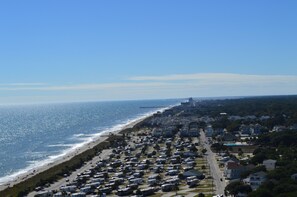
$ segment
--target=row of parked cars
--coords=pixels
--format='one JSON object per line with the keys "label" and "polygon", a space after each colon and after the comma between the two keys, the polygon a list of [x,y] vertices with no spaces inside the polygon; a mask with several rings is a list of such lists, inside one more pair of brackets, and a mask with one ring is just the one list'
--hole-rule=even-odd
{"label": "row of parked cars", "polygon": [[184,177],[182,173],[194,169],[196,165],[195,158],[199,156],[195,150],[197,144],[193,143],[189,140],[183,140],[179,138],[156,138],[150,135],[138,136],[134,141],[118,147],[114,148],[108,159],[102,160],[98,162],[89,170],[77,175],[75,179],[70,181],[65,185],[60,187],[58,191],[51,191],[53,197],[61,197],[66,195],[75,197],[94,196],[99,196],[113,194],[120,196],[140,195],[147,196],[151,195],[159,191],[166,192],[178,190],[178,187],[182,181],[190,187],[196,187],[199,183],[200,179],[196,176]]}

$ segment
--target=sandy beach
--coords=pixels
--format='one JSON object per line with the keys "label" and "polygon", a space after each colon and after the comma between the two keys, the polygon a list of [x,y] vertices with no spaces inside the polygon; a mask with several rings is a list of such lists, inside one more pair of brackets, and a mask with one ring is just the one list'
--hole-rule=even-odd
{"label": "sandy beach", "polygon": [[[179,193],[187,197],[195,197],[199,191],[210,196],[214,191],[212,181],[210,178],[210,169],[201,151],[203,148],[200,138],[198,126],[191,130],[184,133],[176,127],[170,125],[176,125],[182,122],[187,125],[191,123],[188,116],[182,118],[180,115],[182,108],[173,108],[163,113],[147,116],[131,122],[115,132],[102,135],[90,143],[60,159],[56,162],[38,169],[32,174],[26,174],[23,178],[19,177],[16,182],[12,183],[13,187],[0,192],[0,196],[6,197],[15,196],[24,196],[28,197],[43,196],[84,196],[82,197],[107,195],[112,196],[119,196],[142,195],[146,196],[155,194],[164,197],[175,196]],[[192,116],[191,121],[197,120],[197,116]],[[159,134],[160,123],[164,127]]]}
{"label": "sandy beach", "polygon": [[18,176],[14,179],[9,181],[8,182],[1,185],[0,186],[0,194],[2,190],[3,191],[4,191],[9,188],[12,188],[20,183],[21,183],[31,178],[56,166],[70,160],[74,157],[80,154],[82,154],[98,145],[103,142],[104,142],[109,139],[110,134],[111,135],[117,135],[126,130],[127,129],[132,128],[139,123],[148,118],[152,116],[152,114],[149,115],[129,123],[122,128],[111,133],[109,132],[105,132],[100,135],[91,142],[87,143],[79,148],[72,151],[68,153],[64,156],[60,158],[59,158],[53,162],[51,162],[42,166],[38,167]]}

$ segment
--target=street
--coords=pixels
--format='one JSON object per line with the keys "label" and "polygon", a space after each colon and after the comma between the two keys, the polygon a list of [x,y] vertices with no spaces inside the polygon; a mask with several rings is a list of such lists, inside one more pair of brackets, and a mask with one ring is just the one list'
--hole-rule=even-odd
{"label": "street", "polygon": [[[206,155],[207,160],[210,167],[211,175],[213,178],[213,179],[215,186],[215,194],[224,194],[224,190],[226,186],[226,183],[222,173],[219,167],[215,157],[215,153],[212,152],[210,148],[210,146],[204,132],[200,132],[201,134],[201,138],[200,136],[201,142],[206,150],[207,150]],[[221,180],[222,178],[222,182]]]}
{"label": "street", "polygon": [[[96,162],[101,161],[99,160],[108,158],[111,153],[111,149],[106,149],[108,150],[103,150],[99,157],[98,156],[94,157],[91,161],[87,162],[88,163],[84,165],[79,169],[71,173],[72,174],[67,177],[63,177],[65,178],[59,180],[51,185],[47,188],[45,188],[43,189],[47,191],[56,190],[60,190],[58,189],[62,186],[65,186],[67,183],[67,179],[70,181],[74,180],[77,176],[77,174],[83,173],[85,171],[91,169],[92,165],[92,164],[96,164]],[[37,194],[40,193],[35,191],[34,191],[27,195],[29,196],[26,197],[33,197]]]}

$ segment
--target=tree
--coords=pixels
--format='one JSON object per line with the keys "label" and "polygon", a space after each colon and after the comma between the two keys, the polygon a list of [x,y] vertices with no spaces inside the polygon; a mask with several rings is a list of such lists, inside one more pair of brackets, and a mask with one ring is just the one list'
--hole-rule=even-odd
{"label": "tree", "polygon": [[206,149],[202,149],[202,153],[204,154],[208,151]]}
{"label": "tree", "polygon": [[197,152],[198,150],[196,146],[191,146],[190,151]]}
{"label": "tree", "polygon": [[224,151],[228,148],[227,147],[219,143],[215,143],[211,145],[211,148],[216,152]]}
{"label": "tree", "polygon": [[178,175],[179,180],[180,179],[184,179],[184,177],[182,173],[181,173],[179,174]]}
{"label": "tree", "polygon": [[140,195],[142,195],[142,193],[140,189],[137,189],[135,193],[137,196]]}
{"label": "tree", "polygon": [[231,122],[231,124],[230,124],[226,127],[227,131],[232,132],[238,131],[241,125],[241,122],[239,121],[233,121],[235,122]]}
{"label": "tree", "polygon": [[244,185],[242,182],[238,181],[234,182],[233,182],[228,185],[227,186],[225,189],[225,195],[237,195],[239,193],[248,193],[252,192],[252,188],[248,185]]}
{"label": "tree", "polygon": [[261,166],[258,166],[250,170],[248,170],[242,173],[241,175],[241,179],[245,179],[246,178],[251,174],[262,171],[266,172],[264,171],[266,171],[266,167],[263,165],[259,165]]}
{"label": "tree", "polygon": [[238,154],[241,158],[242,157],[244,153],[243,152],[241,148],[239,148],[238,150]]}
{"label": "tree", "polygon": [[239,185],[236,189],[238,194],[239,192],[242,193],[248,193],[252,192],[252,188],[248,185]]}
{"label": "tree", "polygon": [[264,189],[260,188],[256,190],[257,191],[252,192],[247,196],[249,197],[273,197],[273,195],[268,189]]}
{"label": "tree", "polygon": [[229,195],[234,195],[238,194],[236,192],[236,187],[240,186],[241,185],[240,181],[234,181],[236,182],[232,182],[226,186],[225,190],[225,194],[226,196]]}
{"label": "tree", "polygon": [[154,147],[154,150],[155,148],[158,152],[160,149],[160,147],[157,143]]}
{"label": "tree", "polygon": [[199,192],[198,197],[204,197],[206,196],[202,193],[200,193]]}
{"label": "tree", "polygon": [[266,154],[262,153],[259,153],[255,155],[251,160],[252,163],[254,164],[258,164],[263,163],[264,160],[268,158],[267,157]]}

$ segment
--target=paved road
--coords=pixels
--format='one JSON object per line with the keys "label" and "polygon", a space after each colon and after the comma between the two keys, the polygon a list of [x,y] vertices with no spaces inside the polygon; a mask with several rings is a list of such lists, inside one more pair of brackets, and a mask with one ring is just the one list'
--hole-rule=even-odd
{"label": "paved road", "polygon": [[[204,143],[204,147],[207,151],[206,156],[207,154],[207,160],[210,167],[211,175],[213,178],[215,186],[215,190],[216,194],[224,194],[224,190],[226,186],[226,183],[222,173],[219,167],[215,157],[215,153],[212,152],[210,148],[210,146],[204,132],[200,132],[201,134],[201,138],[200,136],[201,142],[203,145]],[[222,182],[221,180],[222,177]]]}
{"label": "paved road", "polygon": [[[62,186],[66,185],[67,184],[66,180],[67,178],[70,182],[74,180],[77,176],[77,174],[80,174],[87,170],[91,169],[93,164],[94,164],[101,160],[99,159],[104,159],[108,158],[112,151],[111,149],[106,149],[105,151],[104,149],[100,155],[95,157],[90,161],[86,164],[85,164],[79,169],[75,171],[69,176],[62,179],[54,183],[47,188],[44,188],[45,191],[57,190]],[[34,191],[30,193],[29,193],[27,197],[34,197],[34,196],[39,193]]]}

